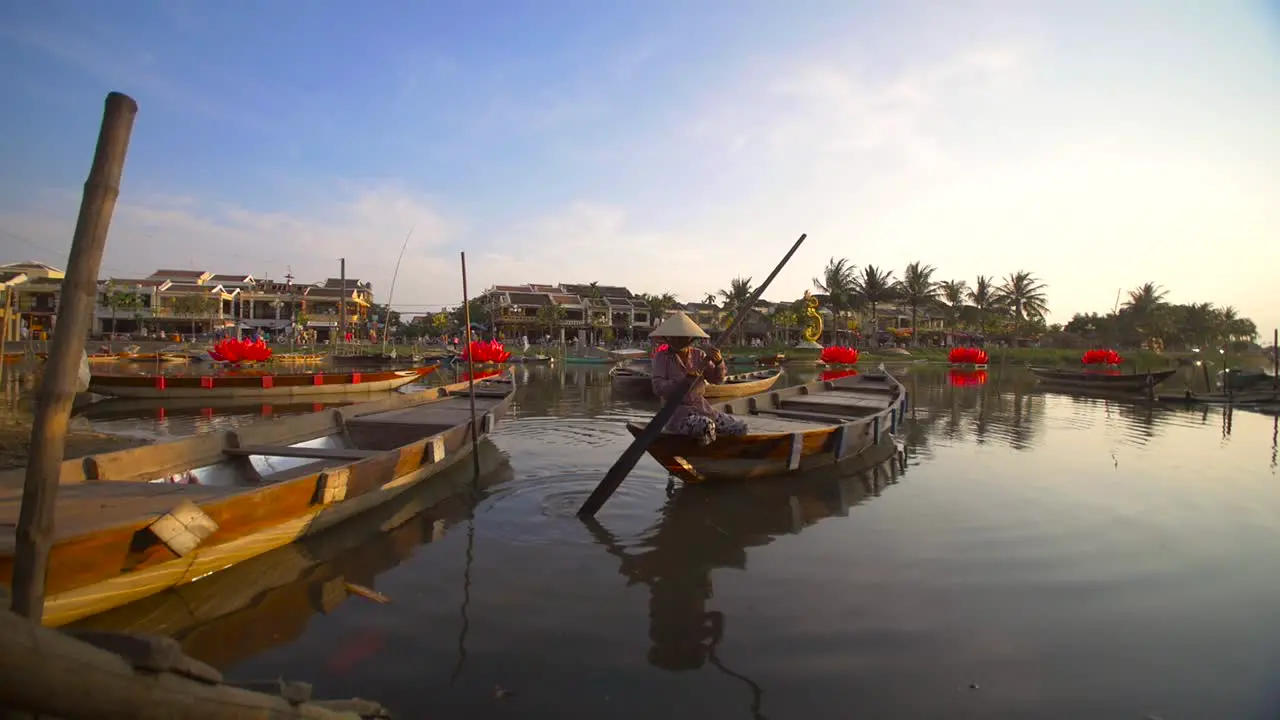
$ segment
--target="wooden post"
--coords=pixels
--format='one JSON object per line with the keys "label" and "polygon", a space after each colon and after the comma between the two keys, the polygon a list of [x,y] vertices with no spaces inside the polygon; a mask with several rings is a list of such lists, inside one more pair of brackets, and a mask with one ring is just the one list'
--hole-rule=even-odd
{"label": "wooden post", "polygon": [[471,351],[472,331],[465,256],[465,252],[460,252],[461,260],[464,317],[467,360],[468,384],[470,411],[470,434],[472,449],[474,478],[478,479],[480,475],[480,462],[478,444],[478,433],[476,425],[475,381],[474,360]]}
{"label": "wooden post", "polygon": [[39,623],[42,616],[48,556],[53,542],[53,526],[61,463],[64,459],[65,441],[80,363],[94,308],[98,273],[116,200],[137,108],[135,100],[115,91],[106,97],[104,114],[93,162],[86,184],[68,261],[54,336],[38,390],[20,514],[16,535],[15,559],[12,580],[12,611]]}
{"label": "wooden post", "polygon": [[1280,329],[1273,329],[1273,389],[1280,392]]}

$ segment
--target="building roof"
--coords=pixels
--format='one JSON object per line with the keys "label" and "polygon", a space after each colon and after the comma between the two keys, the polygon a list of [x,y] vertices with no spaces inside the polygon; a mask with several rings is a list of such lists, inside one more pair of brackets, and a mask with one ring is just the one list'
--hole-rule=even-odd
{"label": "building roof", "polygon": [[492,289],[493,292],[536,292],[531,285],[526,284],[524,285],[495,285]]}
{"label": "building roof", "polygon": [[133,286],[140,285],[146,287],[158,287],[162,288],[170,284],[170,280],[153,278],[139,279],[116,278],[112,277],[104,281],[99,281],[100,286],[109,283],[115,286]]}
{"label": "building roof", "polygon": [[15,284],[23,282],[27,279],[27,275],[23,272],[19,271],[0,271],[0,284]]}
{"label": "building roof", "polygon": [[713,304],[706,303],[691,302],[683,304],[687,310],[695,312],[708,312],[719,311],[722,309],[718,306]]}
{"label": "building roof", "polygon": [[[629,289],[619,286],[612,286],[598,285],[593,289],[598,291],[601,297],[624,298],[630,298],[634,295]],[[567,292],[576,294],[583,297],[590,297],[593,287],[589,284],[561,284],[561,287]]]}
{"label": "building roof", "polygon": [[20,271],[29,270],[35,270],[53,274],[64,275],[64,271],[60,269],[42,262],[37,261],[27,260],[0,266],[0,270],[16,270]]}
{"label": "building roof", "polygon": [[175,294],[182,295],[207,295],[234,294],[235,291],[228,291],[220,285],[204,285],[184,284],[172,284],[163,289],[165,293],[171,295]]}
{"label": "building roof", "polygon": [[200,280],[212,275],[206,271],[171,269],[159,269],[151,274],[149,278],[164,278],[168,279],[189,278],[193,280]]}
{"label": "building roof", "polygon": [[552,304],[551,297],[546,293],[526,293],[512,292],[506,294],[510,302],[515,305],[534,306],[540,307]]}
{"label": "building roof", "polygon": [[[372,288],[371,283],[364,282],[357,278],[349,277],[345,279],[345,286],[349,289],[361,289],[368,290]],[[341,290],[344,281],[340,278],[327,278],[324,283],[323,287],[330,289],[336,289]]]}
{"label": "building roof", "polygon": [[250,274],[214,274],[209,279],[210,281],[220,283],[253,284],[255,280]]}
{"label": "building roof", "polygon": [[552,293],[548,295],[555,304],[562,305],[576,306],[582,304],[581,299],[575,295]]}

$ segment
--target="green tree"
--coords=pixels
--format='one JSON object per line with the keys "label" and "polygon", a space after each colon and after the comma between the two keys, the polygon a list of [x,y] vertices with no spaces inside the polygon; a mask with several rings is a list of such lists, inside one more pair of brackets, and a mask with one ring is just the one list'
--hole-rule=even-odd
{"label": "green tree", "polygon": [[912,346],[918,346],[919,339],[918,316],[920,309],[931,307],[937,303],[940,288],[937,281],[933,280],[933,275],[936,271],[935,267],[917,262],[913,262],[907,265],[899,289],[900,297],[910,308],[912,331]]}
{"label": "green tree", "polygon": [[980,331],[985,337],[988,329],[988,314],[996,302],[996,294],[993,280],[990,276],[980,275],[976,279],[975,286],[968,291],[967,298],[977,312]]}
{"label": "green tree", "polygon": [[847,328],[847,316],[857,307],[858,297],[855,289],[856,277],[856,267],[846,259],[831,257],[828,262],[821,276],[813,279],[814,287],[826,296],[826,304],[836,317],[841,319],[841,325]]}
{"label": "green tree", "polygon": [[996,289],[995,298],[998,303],[1010,311],[1013,321],[1013,332],[1016,338],[1019,335],[1026,320],[1031,317],[1042,321],[1047,312],[1046,285],[1041,282],[1029,271],[1020,270],[1008,275],[1000,287]]}
{"label": "green tree", "polygon": [[862,274],[855,274],[853,287],[856,296],[870,308],[871,320],[869,331],[871,336],[871,344],[878,347],[879,339],[878,307],[882,304],[892,302],[898,298],[898,289],[897,284],[894,280],[892,271],[880,269],[873,265],[868,265],[863,268]]}
{"label": "green tree", "polygon": [[[751,277],[735,277],[731,282],[729,287],[718,292],[724,300],[724,307],[735,311],[747,312],[751,309],[743,307],[753,294],[755,290],[751,283]],[[740,324],[735,334],[737,343],[741,345],[742,337],[742,328]]]}
{"label": "green tree", "polygon": [[939,290],[949,328],[954,331],[957,327],[965,310],[967,297],[969,289],[966,280],[948,280],[940,283]]}

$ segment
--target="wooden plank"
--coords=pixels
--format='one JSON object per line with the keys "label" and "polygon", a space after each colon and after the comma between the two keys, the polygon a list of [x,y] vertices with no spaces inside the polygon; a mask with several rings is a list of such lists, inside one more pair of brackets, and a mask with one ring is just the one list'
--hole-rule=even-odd
{"label": "wooden plank", "polygon": [[762,416],[768,416],[808,422],[817,425],[833,425],[854,419],[820,412],[806,412],[795,410],[759,410],[755,413]]}
{"label": "wooden plank", "polygon": [[198,548],[201,543],[218,529],[218,524],[202,511],[200,507],[189,500],[184,500],[149,526],[152,533],[171,550],[179,556],[186,556]]}
{"label": "wooden plank", "polygon": [[851,438],[853,427],[849,424],[842,424],[834,431],[834,455],[837,460],[842,459],[846,454],[851,443]]}
{"label": "wooden plank", "polygon": [[783,408],[789,405],[796,404],[819,406],[828,406],[834,408],[851,408],[861,410],[871,409],[878,410],[885,409],[890,404],[881,399],[867,399],[854,397],[833,397],[828,394],[816,394],[784,399]]}
{"label": "wooden plank", "polygon": [[378,456],[386,453],[387,451],[357,449],[351,448],[331,448],[284,446],[251,445],[235,448],[225,448],[224,453],[228,455],[241,456],[258,455],[262,456],[343,460],[360,460]]}
{"label": "wooden plank", "polygon": [[800,462],[803,455],[804,441],[804,433],[793,433],[791,437],[791,443],[788,464],[788,469],[794,471],[800,469]]}

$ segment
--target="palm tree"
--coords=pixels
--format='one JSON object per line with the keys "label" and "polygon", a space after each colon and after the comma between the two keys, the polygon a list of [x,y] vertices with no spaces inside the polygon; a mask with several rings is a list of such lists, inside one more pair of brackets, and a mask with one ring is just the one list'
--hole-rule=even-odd
{"label": "palm tree", "polygon": [[1029,318],[1042,319],[1047,312],[1047,301],[1044,291],[1048,288],[1028,271],[1021,270],[1006,276],[1004,283],[995,291],[995,299],[1011,310],[1014,321],[1014,337],[1019,335],[1024,319]]}
{"label": "palm tree", "polygon": [[965,280],[948,280],[940,283],[939,287],[940,293],[945,309],[949,326],[954,330],[966,305],[966,300],[969,289]]}
{"label": "palm tree", "polygon": [[1210,303],[1191,303],[1183,307],[1184,334],[1195,346],[1204,348],[1212,344],[1216,329],[1217,322],[1220,315],[1219,311]]}
{"label": "palm tree", "polygon": [[[734,308],[740,308],[750,299],[754,292],[751,282],[751,277],[744,278],[736,276],[731,282],[729,288],[720,290],[719,294],[724,300],[725,309]],[[741,345],[742,328],[740,324],[737,333],[737,342]],[[743,308],[744,313],[750,308]]]}
{"label": "palm tree", "polygon": [[900,284],[899,292],[902,299],[909,307],[911,312],[912,346],[918,346],[919,335],[918,328],[918,314],[920,309],[936,303],[939,291],[939,283],[931,278],[937,269],[930,265],[923,265],[919,262],[912,262],[904,269],[904,277]]}
{"label": "palm tree", "polygon": [[812,280],[816,289],[827,295],[827,302],[830,308],[837,317],[843,317],[855,308],[856,296],[854,288],[856,267],[843,257],[839,259],[832,257],[823,272],[822,276]]}
{"label": "palm tree", "polygon": [[987,332],[987,313],[996,302],[996,294],[991,276],[979,275],[976,279],[975,287],[967,292],[967,298],[977,311],[980,329],[984,337]]}
{"label": "palm tree", "polygon": [[719,306],[719,296],[713,292],[709,292],[704,295],[702,303],[706,304]]}
{"label": "palm tree", "polygon": [[[655,327],[664,318],[666,313],[677,305],[678,301],[676,295],[672,293],[665,293],[660,295],[652,294],[642,294],[640,297],[648,309],[650,314],[650,326]],[[710,296],[714,299],[714,295]]]}
{"label": "palm tree", "polygon": [[861,274],[854,275],[853,288],[856,297],[870,306],[872,320],[870,330],[872,337],[871,342],[873,346],[878,346],[878,323],[877,312],[878,306],[882,303],[893,301],[897,296],[897,283],[892,279],[893,272],[887,270],[883,271],[873,265],[866,265]]}
{"label": "palm tree", "polygon": [[1162,287],[1152,282],[1148,282],[1128,292],[1128,298],[1122,307],[1132,315],[1135,328],[1140,335],[1145,335],[1148,341],[1163,340],[1163,333],[1160,326],[1164,324],[1159,316],[1161,309],[1165,306],[1164,299],[1167,294]]}

